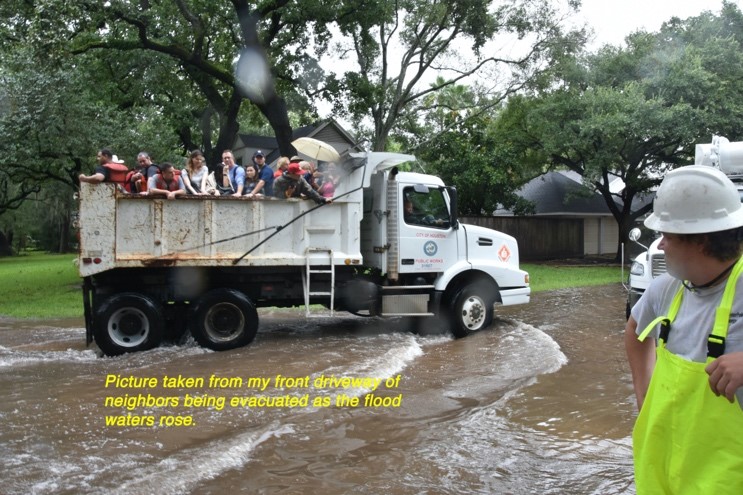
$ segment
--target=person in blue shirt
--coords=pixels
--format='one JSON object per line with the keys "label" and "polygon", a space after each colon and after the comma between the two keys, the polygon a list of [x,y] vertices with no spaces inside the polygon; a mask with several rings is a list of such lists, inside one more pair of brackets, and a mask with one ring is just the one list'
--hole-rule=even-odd
{"label": "person in blue shirt", "polygon": [[247,193],[246,196],[250,197],[254,197],[259,194],[262,194],[266,196],[273,196],[274,173],[270,166],[266,165],[265,156],[261,150],[257,150],[253,156],[253,161],[258,172],[257,182],[253,190]]}
{"label": "person in blue shirt", "polygon": [[245,170],[240,166],[235,163],[234,155],[231,150],[225,150],[222,155],[223,165],[223,184],[222,195],[242,196],[245,182]]}

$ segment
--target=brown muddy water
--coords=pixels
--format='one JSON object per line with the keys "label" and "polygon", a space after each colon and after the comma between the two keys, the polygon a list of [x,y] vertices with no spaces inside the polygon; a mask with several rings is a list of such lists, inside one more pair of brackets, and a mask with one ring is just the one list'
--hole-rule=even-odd
{"label": "brown muddy water", "polygon": [[[620,284],[534,294],[530,305],[500,309],[491,328],[465,339],[407,333],[400,322],[342,316],[334,319],[306,319],[299,313],[262,311],[262,327],[253,345],[221,354],[203,349],[192,342],[114,358],[99,357],[94,348],[86,349],[80,321],[20,322],[0,319],[0,494],[223,494],[619,494],[634,493],[630,434],[636,412],[629,373],[623,354],[624,290]],[[286,396],[320,401],[315,405],[271,408],[238,404],[249,397],[274,400]],[[157,386],[149,388],[104,387],[108,375],[157,379]],[[106,398],[138,397],[176,398],[179,404],[106,405]],[[106,426],[106,416],[125,422],[127,415],[153,419],[155,426]],[[307,388],[275,387],[276,374],[310,381]],[[175,388],[163,388],[164,377],[205,378],[205,385],[181,383]],[[219,388],[207,384],[210,377],[244,379],[243,387]],[[329,377],[382,379],[376,391],[371,383],[314,382]],[[370,397],[400,400],[399,406],[364,407]],[[262,391],[246,384],[248,378],[269,378],[270,385]],[[208,402],[202,407],[183,405],[187,394]],[[167,421],[194,421],[192,426],[160,426],[161,416]],[[334,405],[340,399],[361,401],[356,407]]]}

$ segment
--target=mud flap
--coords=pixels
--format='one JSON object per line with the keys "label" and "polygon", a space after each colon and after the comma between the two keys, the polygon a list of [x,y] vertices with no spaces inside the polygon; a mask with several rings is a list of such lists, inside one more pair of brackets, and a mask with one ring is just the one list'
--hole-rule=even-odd
{"label": "mud flap", "polygon": [[90,293],[92,288],[92,284],[89,277],[85,277],[83,283],[83,294],[84,316],[86,331],[86,347],[92,344],[93,338],[92,310],[90,300]]}

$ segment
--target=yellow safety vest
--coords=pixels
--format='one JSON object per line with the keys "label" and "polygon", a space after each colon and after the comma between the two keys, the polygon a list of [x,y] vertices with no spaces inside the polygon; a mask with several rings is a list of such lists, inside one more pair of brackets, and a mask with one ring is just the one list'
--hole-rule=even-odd
{"label": "yellow safety vest", "polygon": [[680,287],[671,304],[668,315],[657,318],[646,327],[637,339],[642,341],[659,322],[663,325],[657,349],[657,358],[646,398],[633,430],[633,445],[637,494],[743,495],[743,413],[736,399],[731,405],[725,397],[714,395],[709,386],[708,376],[705,370],[707,364],[723,353],[737,281],[743,270],[743,257],[734,267],[727,281],[721,301],[717,308],[713,329],[708,338],[708,355],[706,363],[693,362],[676,355],[665,349],[668,333],[681,305],[684,288]]}

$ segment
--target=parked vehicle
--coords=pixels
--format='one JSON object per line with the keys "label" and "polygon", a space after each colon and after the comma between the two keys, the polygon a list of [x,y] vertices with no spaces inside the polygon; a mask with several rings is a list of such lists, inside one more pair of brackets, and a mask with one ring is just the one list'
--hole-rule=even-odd
{"label": "parked vehicle", "polygon": [[343,174],[336,186],[333,203],[319,206],[309,200],[190,196],[172,200],[125,194],[109,184],[81,184],[79,212],[80,245],[79,266],[83,287],[87,343],[94,341],[107,356],[152,348],[166,338],[174,340],[188,330],[199,344],[214,350],[232,349],[252,342],[260,324],[256,308],[304,306],[308,316],[313,304],[364,316],[407,316],[424,325],[445,319],[452,333],[459,338],[487,327],[492,321],[495,304],[510,305],[527,303],[530,298],[529,275],[519,268],[519,247],[514,237],[481,227],[462,224],[457,220],[457,191],[432,175],[398,171],[398,165],[415,160],[413,156],[390,153],[361,153],[337,167]]}
{"label": "parked vehicle", "polygon": [[[666,272],[665,256],[663,251],[658,248],[660,237],[653,240],[648,247],[638,242],[641,236],[640,229],[635,228],[629,234],[630,240],[643,247],[645,251],[639,254],[633,261],[630,270],[626,311],[628,318],[632,308],[647,288],[653,279]],[[743,142],[730,142],[724,137],[714,136],[710,144],[697,144],[695,150],[695,165],[707,165],[719,168],[737,185],[743,202]]]}

